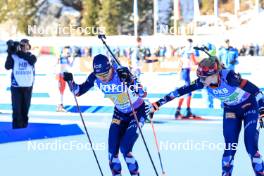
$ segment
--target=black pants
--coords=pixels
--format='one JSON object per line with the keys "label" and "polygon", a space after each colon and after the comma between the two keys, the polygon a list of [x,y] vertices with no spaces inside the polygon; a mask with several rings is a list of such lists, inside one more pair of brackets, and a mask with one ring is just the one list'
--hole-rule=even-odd
{"label": "black pants", "polygon": [[32,94],[32,88],[34,87],[15,87],[11,86],[12,107],[13,112],[12,117],[13,117],[13,121],[12,126],[13,124],[13,129],[18,128],[26,128],[28,124],[28,114],[30,106]]}

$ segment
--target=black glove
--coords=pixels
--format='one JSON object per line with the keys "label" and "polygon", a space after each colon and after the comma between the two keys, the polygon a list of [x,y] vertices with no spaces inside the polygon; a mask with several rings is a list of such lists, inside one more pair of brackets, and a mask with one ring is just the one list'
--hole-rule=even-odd
{"label": "black glove", "polygon": [[18,51],[17,54],[19,57],[27,61],[29,61],[27,62],[31,65],[34,65],[35,64],[37,60],[34,54],[33,56],[30,52],[26,52]]}
{"label": "black glove", "polygon": [[69,72],[63,72],[63,78],[66,82],[71,81],[73,81],[73,74]]}
{"label": "black glove", "polygon": [[259,109],[260,121],[259,119],[260,127],[260,128],[264,128],[264,121],[263,123],[264,115],[264,107],[260,107]]}
{"label": "black glove", "polygon": [[121,67],[117,69],[117,72],[119,77],[122,82],[125,82],[130,84],[131,82],[132,84],[132,78],[131,78],[132,76],[128,68],[126,67]]}

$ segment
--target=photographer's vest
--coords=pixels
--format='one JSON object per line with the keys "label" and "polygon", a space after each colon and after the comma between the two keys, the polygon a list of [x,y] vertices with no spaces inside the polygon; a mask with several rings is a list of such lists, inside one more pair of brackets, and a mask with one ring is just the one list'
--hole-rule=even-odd
{"label": "photographer's vest", "polygon": [[11,86],[16,87],[29,87],[33,86],[34,81],[35,71],[34,66],[30,65],[27,61],[21,58],[16,55],[13,54],[12,57],[14,61],[13,72],[12,70],[11,81]]}

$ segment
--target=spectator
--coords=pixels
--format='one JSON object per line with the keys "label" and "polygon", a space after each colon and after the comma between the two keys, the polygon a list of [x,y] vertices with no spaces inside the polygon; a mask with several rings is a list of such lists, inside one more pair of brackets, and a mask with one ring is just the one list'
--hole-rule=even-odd
{"label": "spectator", "polygon": [[242,45],[242,47],[239,52],[239,56],[246,56],[247,50],[246,46],[244,45]]}
{"label": "spectator", "polygon": [[256,53],[255,51],[257,57],[258,55],[259,57],[260,48],[258,44],[257,43],[255,47]]}
{"label": "spectator", "polygon": [[228,38],[225,42],[225,46],[220,48],[219,50],[218,57],[219,59],[228,69],[235,70],[235,65],[239,64],[238,63],[238,50],[230,45],[230,41]]}
{"label": "spectator", "polygon": [[251,45],[249,47],[249,54],[250,56],[254,56],[255,54],[255,47],[252,42]]}
{"label": "spectator", "polygon": [[132,52],[131,59],[131,63],[132,71],[133,75],[134,75],[138,78],[139,78],[141,73],[140,66],[141,68],[140,61],[144,59],[144,54],[142,46],[142,41],[141,37],[137,37],[136,44],[136,45]]}

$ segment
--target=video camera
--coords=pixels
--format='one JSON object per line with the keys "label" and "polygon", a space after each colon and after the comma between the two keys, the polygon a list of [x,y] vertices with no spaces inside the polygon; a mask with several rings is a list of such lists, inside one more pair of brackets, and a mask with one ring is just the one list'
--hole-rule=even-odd
{"label": "video camera", "polygon": [[9,40],[6,42],[7,46],[7,50],[8,54],[15,54],[22,49],[20,47],[20,42],[11,40]]}

